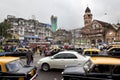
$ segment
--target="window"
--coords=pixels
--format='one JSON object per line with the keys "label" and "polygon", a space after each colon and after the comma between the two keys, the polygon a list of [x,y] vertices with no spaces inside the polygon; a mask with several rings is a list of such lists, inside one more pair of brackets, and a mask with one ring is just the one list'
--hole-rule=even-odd
{"label": "window", "polygon": [[120,48],[114,48],[109,51],[113,52],[120,52]]}
{"label": "window", "polygon": [[112,65],[94,65],[92,72],[99,73],[110,73],[113,67]]}
{"label": "window", "polygon": [[84,55],[85,54],[86,55],[90,55],[90,51],[85,51]]}
{"label": "window", "polygon": [[77,58],[74,54],[68,53],[65,54],[67,55],[63,58],[68,59],[77,59]]}
{"label": "window", "polygon": [[57,54],[59,55],[55,55],[54,58],[55,59],[63,59],[65,55],[63,54]]}
{"label": "window", "polygon": [[74,54],[68,53],[61,53],[63,54],[59,54],[53,57],[56,59],[77,59],[77,58]]}
{"label": "window", "polygon": [[92,51],[92,55],[98,55],[98,52],[96,51]]}
{"label": "window", "polygon": [[21,69],[24,65],[22,61],[18,60],[14,61],[13,61],[6,64],[6,67],[9,72],[15,72]]}

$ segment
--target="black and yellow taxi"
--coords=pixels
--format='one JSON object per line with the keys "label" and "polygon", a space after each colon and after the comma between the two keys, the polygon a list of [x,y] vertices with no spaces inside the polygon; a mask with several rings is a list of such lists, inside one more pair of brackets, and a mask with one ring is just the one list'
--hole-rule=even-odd
{"label": "black and yellow taxi", "polygon": [[95,48],[88,48],[84,49],[84,50],[82,54],[82,55],[93,56],[95,55],[99,55],[100,51],[99,49]]}
{"label": "black and yellow taxi", "polygon": [[120,44],[112,44],[107,46],[107,50],[108,50],[113,47],[120,47]]}
{"label": "black and yellow taxi", "polygon": [[108,56],[109,55],[116,56],[120,56],[120,45],[118,44],[114,44],[116,45],[113,45],[110,47],[109,48],[107,51]]}
{"label": "black and yellow taxi", "polygon": [[16,51],[19,52],[25,52],[29,50],[26,48],[16,48]]}
{"label": "black and yellow taxi", "polygon": [[38,73],[37,72],[37,68],[34,66],[25,66],[23,61],[17,57],[7,57],[4,56],[0,57],[0,80],[35,80],[36,76],[37,78]]}
{"label": "black and yellow taxi", "polygon": [[16,48],[16,50],[10,54],[7,54],[7,56],[13,56],[18,57],[25,58],[26,54],[27,54],[29,49],[25,48],[23,48],[19,47],[21,48]]}
{"label": "black and yellow taxi", "polygon": [[90,60],[87,61],[84,65],[85,66],[75,66],[66,68],[62,73],[63,79],[64,80],[120,80],[120,58],[116,57],[111,57],[103,56],[99,57],[101,56],[97,57],[99,56],[95,57],[91,57]]}

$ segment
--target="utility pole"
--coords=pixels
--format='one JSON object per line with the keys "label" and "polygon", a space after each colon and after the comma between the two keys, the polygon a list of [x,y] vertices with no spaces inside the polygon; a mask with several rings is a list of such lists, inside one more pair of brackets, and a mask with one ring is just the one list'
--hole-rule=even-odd
{"label": "utility pole", "polygon": [[74,31],[74,48],[75,46],[75,29]]}

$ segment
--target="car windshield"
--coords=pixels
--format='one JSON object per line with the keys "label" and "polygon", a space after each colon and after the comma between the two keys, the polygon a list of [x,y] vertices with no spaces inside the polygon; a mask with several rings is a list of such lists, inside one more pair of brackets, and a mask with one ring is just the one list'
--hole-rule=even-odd
{"label": "car windshield", "polygon": [[17,60],[10,62],[6,64],[6,67],[9,72],[15,72],[22,68],[24,65],[24,63],[20,60]]}

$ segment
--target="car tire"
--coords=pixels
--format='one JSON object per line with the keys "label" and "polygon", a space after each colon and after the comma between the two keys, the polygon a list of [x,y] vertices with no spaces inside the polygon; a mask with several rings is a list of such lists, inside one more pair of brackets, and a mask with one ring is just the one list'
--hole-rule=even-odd
{"label": "car tire", "polygon": [[45,63],[41,65],[43,66],[40,68],[44,71],[48,71],[50,68],[49,64]]}

